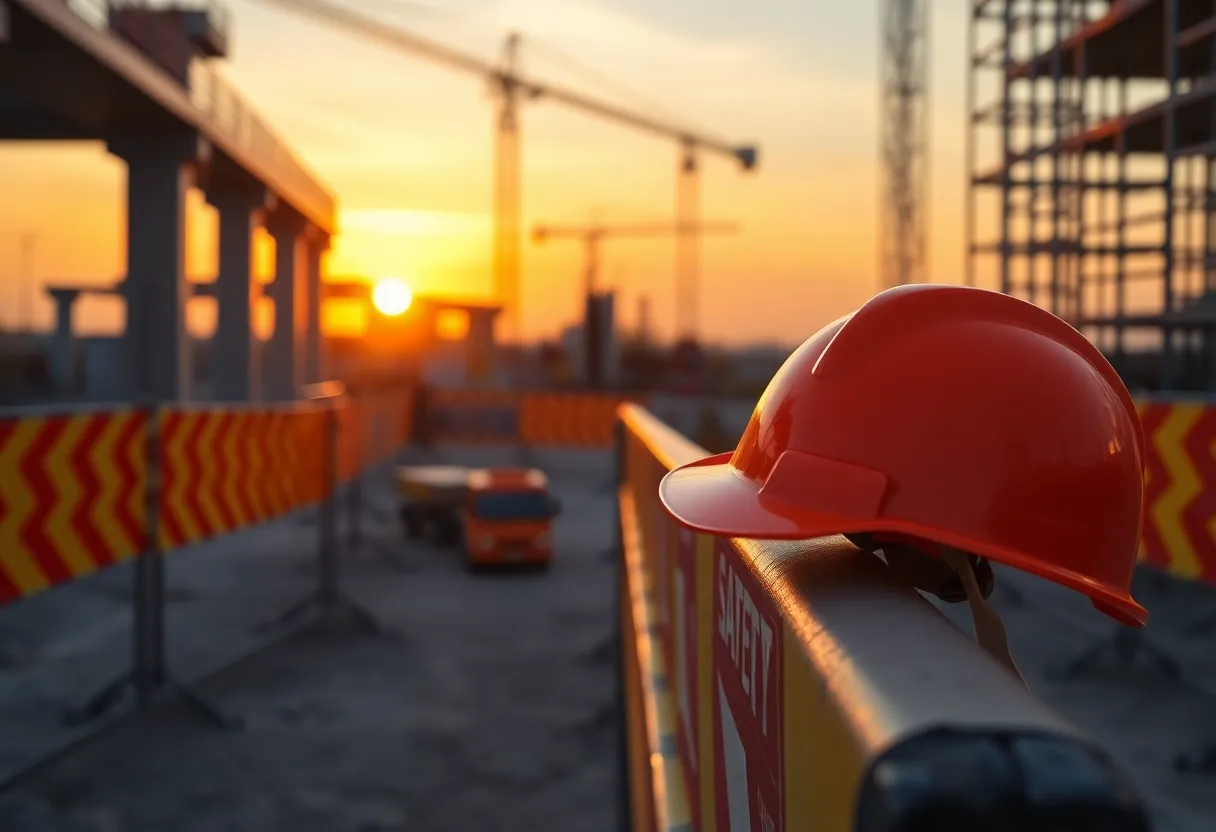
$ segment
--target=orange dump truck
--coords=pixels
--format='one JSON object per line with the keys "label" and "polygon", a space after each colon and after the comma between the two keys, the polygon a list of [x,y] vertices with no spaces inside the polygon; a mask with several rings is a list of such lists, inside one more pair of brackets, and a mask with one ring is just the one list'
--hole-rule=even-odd
{"label": "orange dump truck", "polygon": [[455,466],[407,466],[397,470],[397,490],[403,497],[401,516],[408,537],[430,539],[441,545],[462,545],[471,566],[503,564],[547,566],[552,556],[552,534],[555,517],[560,513],[560,503],[550,494],[548,477],[540,470],[524,468],[486,468],[472,469]]}

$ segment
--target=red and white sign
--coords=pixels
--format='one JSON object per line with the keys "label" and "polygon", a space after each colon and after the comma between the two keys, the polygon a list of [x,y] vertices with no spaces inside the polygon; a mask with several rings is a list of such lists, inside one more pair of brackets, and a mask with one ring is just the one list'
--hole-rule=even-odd
{"label": "red and white sign", "polygon": [[699,724],[697,611],[699,600],[697,596],[696,537],[691,531],[680,527],[673,576],[674,608],[673,612],[674,646],[672,654],[677,700],[677,741],[691,807],[693,828],[701,828],[699,785],[699,762],[697,756],[701,743],[698,731]]}
{"label": "red and white sign", "polygon": [[715,572],[713,658],[715,689],[713,693],[716,826],[721,832],[780,832],[784,831],[781,618],[729,541],[721,538],[715,544]]}

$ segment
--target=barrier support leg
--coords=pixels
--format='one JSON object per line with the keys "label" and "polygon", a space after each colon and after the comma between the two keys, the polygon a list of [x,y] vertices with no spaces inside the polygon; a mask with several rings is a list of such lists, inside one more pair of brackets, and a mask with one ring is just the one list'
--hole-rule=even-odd
{"label": "barrier support leg", "polygon": [[150,661],[149,616],[150,583],[148,566],[149,554],[145,552],[140,554],[134,565],[131,600],[133,617],[132,626],[132,666],[106,684],[80,706],[68,709],[63,715],[63,722],[69,726],[79,726],[102,717],[124,702],[129,691],[134,691],[138,708],[142,710],[151,704],[155,691],[154,672]]}
{"label": "barrier support leg", "polygon": [[1137,658],[1143,657],[1156,666],[1170,679],[1182,679],[1183,673],[1180,663],[1146,638],[1141,630],[1124,627],[1118,627],[1112,636],[1099,640],[1062,666],[1049,670],[1048,677],[1060,681],[1070,681],[1076,679],[1108,653],[1122,666],[1130,666],[1136,663]]}
{"label": "barrier support leg", "polygon": [[167,695],[175,695],[208,721],[223,729],[236,729],[243,725],[242,719],[224,713],[187,685],[174,681],[165,663],[164,614],[164,567],[162,555],[158,551],[150,550],[140,554],[136,562],[133,586],[133,662],[131,668],[104,686],[81,706],[67,711],[63,719],[68,726],[77,726],[101,718],[123,703],[129,690],[134,692],[136,710],[146,711]]}
{"label": "barrier support leg", "polygon": [[[166,631],[165,612],[167,608],[165,589],[165,563],[163,554],[155,550],[143,559],[148,573],[149,623],[147,629],[149,641],[148,655],[152,674],[153,691],[158,694],[175,696],[205,720],[224,730],[240,730],[245,722],[238,716],[227,714],[214,705],[191,685],[177,680],[169,670],[166,659],[165,636]],[[144,707],[151,705],[151,697],[147,698]]]}
{"label": "barrier support leg", "polygon": [[335,512],[331,500],[320,511],[321,542],[318,555],[318,583],[313,593],[291,606],[278,616],[260,626],[259,631],[293,627],[302,629],[335,624],[344,620],[352,623],[367,634],[382,636],[390,635],[373,614],[341,591],[339,584],[339,570]]}
{"label": "barrier support leg", "polygon": [[337,624],[344,620],[354,624],[357,628],[371,635],[386,636],[392,635],[372,613],[344,594],[339,587],[339,549],[337,467],[337,413],[331,413],[329,427],[329,448],[326,458],[325,482],[329,484],[328,495],[318,507],[318,581],[314,592],[308,597],[293,605],[278,616],[260,626],[259,631],[290,627],[297,621],[300,629]]}

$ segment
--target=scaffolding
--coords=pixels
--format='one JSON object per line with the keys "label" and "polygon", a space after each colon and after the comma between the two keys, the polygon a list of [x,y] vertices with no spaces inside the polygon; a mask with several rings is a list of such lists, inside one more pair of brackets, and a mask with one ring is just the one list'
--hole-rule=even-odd
{"label": "scaffolding", "polygon": [[1131,386],[1146,389],[1216,389],[1216,85],[1216,0],[972,0],[968,32],[967,283],[998,289],[1046,307],[1072,324],[1103,349]]}

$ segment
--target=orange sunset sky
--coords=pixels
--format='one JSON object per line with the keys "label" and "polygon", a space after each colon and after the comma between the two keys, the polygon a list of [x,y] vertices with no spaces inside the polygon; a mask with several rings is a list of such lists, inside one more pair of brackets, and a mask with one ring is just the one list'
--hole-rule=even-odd
{"label": "orange sunset sky", "polygon": [[[381,0],[346,0],[362,11],[486,58],[496,57],[505,31],[521,30],[525,70],[541,80],[559,83],[762,148],[759,172],[744,176],[725,160],[706,159],[702,179],[703,218],[738,221],[743,233],[702,242],[702,337],[731,343],[799,340],[877,291],[879,1],[795,0],[457,0],[432,7]],[[328,260],[329,274],[403,277],[416,291],[488,295],[494,109],[483,80],[357,39],[276,7],[233,1],[232,59],[223,66],[226,73],[339,197],[341,233]],[[104,283],[123,273],[123,166],[97,145],[9,144],[0,147],[0,323],[12,327],[20,314],[19,234],[36,232],[35,274],[43,282]],[[523,111],[525,222],[668,220],[674,216],[677,149],[673,143],[539,102]],[[934,4],[931,276],[937,282],[962,282],[965,3]],[[650,296],[654,329],[664,337],[674,328],[672,239],[605,243],[602,277],[619,289],[619,316],[632,327],[640,292]],[[555,333],[578,313],[582,248],[568,240],[537,247],[529,241],[524,250],[524,335],[531,338]],[[192,196],[189,273],[203,279],[215,273],[214,214],[196,193]],[[117,326],[121,311],[99,299],[80,305],[80,329],[99,332]],[[51,305],[38,294],[34,320],[49,326]],[[192,314],[193,329],[207,329],[207,309]]]}

